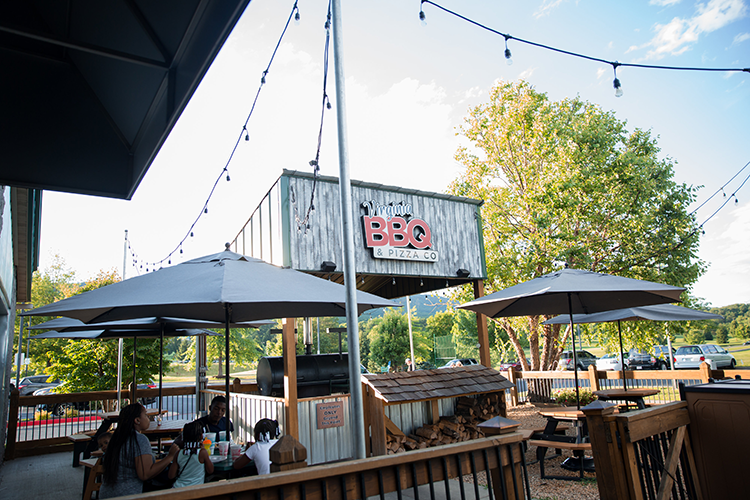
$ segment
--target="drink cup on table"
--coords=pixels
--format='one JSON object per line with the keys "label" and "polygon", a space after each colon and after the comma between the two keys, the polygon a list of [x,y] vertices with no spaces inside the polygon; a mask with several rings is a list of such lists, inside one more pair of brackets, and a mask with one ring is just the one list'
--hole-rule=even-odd
{"label": "drink cup on table", "polygon": [[226,457],[228,453],[230,444],[228,441],[220,441],[218,444],[219,450],[219,454]]}
{"label": "drink cup on table", "polygon": [[231,456],[232,460],[237,460],[235,459],[239,458],[242,453],[242,446],[237,444],[234,444],[230,445]]}

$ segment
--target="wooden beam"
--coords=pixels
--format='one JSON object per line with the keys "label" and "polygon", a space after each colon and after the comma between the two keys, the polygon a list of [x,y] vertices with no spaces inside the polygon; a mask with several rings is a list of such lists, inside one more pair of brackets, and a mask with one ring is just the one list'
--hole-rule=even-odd
{"label": "wooden beam", "polygon": [[290,435],[299,441],[299,436],[297,385],[296,354],[296,344],[295,327],[296,319],[292,318],[285,318],[283,322],[282,347],[283,351],[284,381],[284,397],[286,424],[285,434]]}
{"label": "wooden beam", "polygon": [[[476,312],[478,339],[480,358],[480,363],[487,367],[492,367],[490,358],[489,339],[487,322],[487,318],[483,314]],[[477,299],[484,296],[484,289],[483,280],[476,280],[474,283],[474,298]]]}
{"label": "wooden beam", "polygon": [[665,469],[662,475],[657,495],[657,500],[666,500],[670,497],[673,483],[673,478],[678,466],[681,451],[686,432],[686,425],[678,428],[676,432],[673,433],[665,464]]}

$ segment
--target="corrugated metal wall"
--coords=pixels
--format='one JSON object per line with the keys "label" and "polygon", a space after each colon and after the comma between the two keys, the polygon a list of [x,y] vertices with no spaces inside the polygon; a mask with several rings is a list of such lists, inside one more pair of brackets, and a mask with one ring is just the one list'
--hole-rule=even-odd
{"label": "corrugated metal wall", "polygon": [[[307,399],[298,401],[299,440],[308,450],[307,464],[311,465],[347,459],[354,457],[354,445],[352,439],[352,427],[350,408],[350,395],[342,395],[323,398]],[[343,401],[344,419],[344,426],[324,429],[317,429],[316,404],[323,403],[336,402]]]}
{"label": "corrugated metal wall", "polygon": [[[415,429],[432,422],[431,405],[428,401],[420,402],[385,406],[385,415],[405,434],[413,433]],[[456,398],[439,399],[439,408],[440,416],[452,416],[455,412]]]}

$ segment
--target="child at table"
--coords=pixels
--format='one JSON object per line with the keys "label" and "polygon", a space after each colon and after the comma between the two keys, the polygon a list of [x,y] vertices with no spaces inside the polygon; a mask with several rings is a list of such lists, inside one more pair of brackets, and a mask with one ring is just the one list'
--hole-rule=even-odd
{"label": "child at table", "polygon": [[255,443],[246,450],[233,464],[233,469],[241,469],[247,465],[251,460],[255,463],[259,475],[270,474],[270,465],[269,450],[278,440],[280,433],[277,421],[268,419],[261,419],[256,424],[254,430]]}
{"label": "child at table", "polygon": [[112,437],[112,432],[105,432],[98,437],[97,442],[99,449],[102,453],[105,453]]}
{"label": "child at table", "polygon": [[203,427],[199,421],[188,422],[183,428],[182,435],[182,450],[177,454],[176,458],[169,469],[168,475],[170,479],[176,479],[173,485],[174,488],[204,484],[206,474],[212,474],[214,470],[213,462],[211,462],[209,455],[203,445]]}

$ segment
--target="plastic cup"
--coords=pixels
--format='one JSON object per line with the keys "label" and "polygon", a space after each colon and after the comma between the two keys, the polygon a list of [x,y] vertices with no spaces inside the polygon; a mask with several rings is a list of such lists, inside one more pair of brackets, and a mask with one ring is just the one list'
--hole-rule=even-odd
{"label": "plastic cup", "polygon": [[210,432],[204,433],[204,439],[208,439],[212,442],[215,442],[216,440],[216,433]]}
{"label": "plastic cup", "polygon": [[217,441],[228,441],[226,431],[221,431],[217,433]]}
{"label": "plastic cup", "polygon": [[240,457],[242,453],[241,450],[242,449],[241,445],[232,444],[230,447],[232,460],[235,460]]}
{"label": "plastic cup", "polygon": [[220,441],[218,444],[219,450],[219,454],[226,457],[229,451],[229,447],[230,445],[228,441]]}

